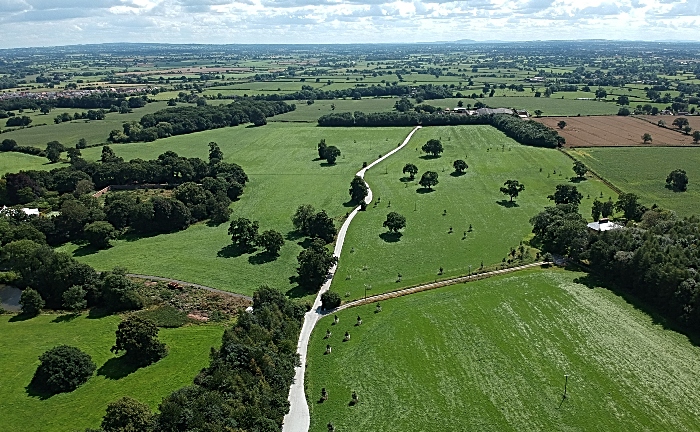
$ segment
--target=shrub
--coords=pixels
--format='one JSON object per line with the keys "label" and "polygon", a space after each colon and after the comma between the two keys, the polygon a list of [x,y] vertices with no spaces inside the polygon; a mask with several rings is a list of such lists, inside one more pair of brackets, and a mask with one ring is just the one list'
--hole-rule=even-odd
{"label": "shrub", "polygon": [[95,371],[96,367],[90,356],[77,348],[65,345],[61,345],[48,350],[39,357],[40,362],[31,384],[34,385],[53,394],[57,393],[73,391],[89,379]]}
{"label": "shrub", "polygon": [[20,299],[21,311],[24,315],[34,316],[38,315],[41,311],[45,304],[44,300],[39,293],[35,290],[31,288],[26,288],[22,293]]}
{"label": "shrub", "polygon": [[154,416],[149,406],[134,399],[129,397],[124,397],[112,403],[108,404],[106,412],[101,425],[102,432],[129,432],[133,431],[146,432],[153,430],[153,424]]}
{"label": "shrub", "polygon": [[168,328],[175,328],[180,327],[186,324],[190,321],[186,313],[170,305],[166,305],[149,310],[137,313],[139,317],[152,321],[157,327]]}
{"label": "shrub", "polygon": [[327,291],[321,295],[322,308],[327,310],[336,308],[336,307],[340,306],[341,302],[341,298],[339,294],[335,292],[331,291]]}
{"label": "shrub", "polygon": [[125,356],[130,363],[140,366],[146,366],[159,360],[167,355],[167,349],[164,343],[158,340],[158,328],[151,320],[145,319],[137,315],[131,315],[121,322],[116,333],[116,343],[110,350],[115,353],[125,351]]}

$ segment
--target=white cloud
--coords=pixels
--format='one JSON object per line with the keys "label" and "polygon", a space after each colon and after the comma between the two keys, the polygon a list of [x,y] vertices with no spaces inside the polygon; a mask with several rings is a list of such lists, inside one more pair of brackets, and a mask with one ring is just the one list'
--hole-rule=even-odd
{"label": "white cloud", "polygon": [[215,43],[299,43],[404,42],[461,39],[495,40],[607,38],[670,39],[700,40],[696,29],[700,18],[700,0],[529,0],[321,0],[0,0],[0,47],[125,41],[130,42]]}

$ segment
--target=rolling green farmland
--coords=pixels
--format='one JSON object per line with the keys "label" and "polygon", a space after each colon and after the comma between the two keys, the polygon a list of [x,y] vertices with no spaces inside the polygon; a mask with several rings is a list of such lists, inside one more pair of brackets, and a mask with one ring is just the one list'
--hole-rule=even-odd
{"label": "rolling green farmland", "polygon": [[[363,297],[365,285],[372,286],[367,295],[394,290],[401,287],[468,273],[470,265],[475,271],[482,263],[486,266],[498,263],[532,231],[528,220],[552,202],[545,197],[553,192],[557,184],[568,182],[573,175],[571,160],[557,151],[520,145],[490,126],[426,127],[415,134],[408,146],[370,171],[365,178],[373,190],[376,206],[371,205],[357,216],[349,230],[332,289],[348,300]],[[601,182],[590,179],[576,184],[584,197],[581,206],[582,213],[588,214],[593,199],[603,193],[605,199],[615,194]],[[382,225],[387,213],[395,211],[405,216],[407,226],[400,238],[388,234]],[[513,207],[499,190],[507,179],[516,179],[526,186]],[[442,140],[445,151],[439,159],[425,158],[419,147],[432,138]],[[418,179],[427,170],[437,171],[440,183],[429,193],[419,190]],[[454,159],[464,159],[469,166],[465,175],[452,176]],[[401,171],[406,163],[414,163],[419,170],[415,181],[409,181]],[[438,276],[439,267],[444,267],[444,275]],[[474,230],[463,235],[471,223]],[[402,276],[401,284],[396,282],[399,272]]]}
{"label": "rolling green farmland", "polygon": [[61,164],[49,164],[48,158],[13,152],[4,152],[0,154],[0,177],[6,173],[14,173],[23,170],[31,170],[52,169],[61,166]]}
{"label": "rolling green farmland", "polygon": [[[311,413],[311,432],[323,432],[330,421],[339,430],[368,431],[471,430],[487,431],[616,430],[649,430],[682,431],[699,429],[700,375],[699,349],[684,336],[663,328],[649,316],[606,289],[576,283],[588,279],[584,273],[561,270],[532,270],[407,296],[382,302],[383,312],[375,314],[373,304],[338,312],[339,324],[332,327],[332,316],[321,319],[310,340],[305,387]],[[329,400],[318,404],[322,386],[328,390]],[[358,392],[359,405],[349,406],[352,391]],[[565,374],[569,375],[566,400],[562,398]],[[345,330],[351,333],[351,341],[342,342]],[[360,327],[354,326],[358,313],[364,321]],[[324,355],[326,343],[332,345],[332,354]],[[331,339],[324,340],[326,329],[332,329]]]}
{"label": "rolling green farmland", "polygon": [[[655,203],[662,207],[676,211],[680,216],[687,216],[700,214],[700,188],[697,184],[700,180],[700,148],[652,148],[634,147],[632,148],[584,148],[567,150],[570,154],[583,162],[623,191],[638,194],[645,205],[650,206]],[[689,179],[688,190],[684,192],[675,192],[666,188],[665,179],[671,171],[679,168],[685,170],[688,174]]]}
{"label": "rolling green farmland", "polygon": [[[3,366],[3,372],[0,376],[0,398],[4,412],[0,419],[0,429],[7,432],[32,431],[58,432],[98,427],[108,403],[124,396],[136,398],[156,409],[163,398],[175,390],[191,383],[194,377],[208,362],[208,353],[211,347],[219,345],[224,327],[214,325],[194,326],[160,330],[160,338],[170,347],[168,356],[153,365],[130,372],[109,350],[115,340],[115,332],[120,319],[117,315],[94,319],[83,315],[71,320],[59,315],[43,315],[29,320],[12,322],[10,315],[0,316],[0,360]],[[98,369],[96,373],[87,383],[70,393],[62,393],[46,399],[28,394],[25,388],[30,382],[38,364],[38,358],[44,351],[60,344],[75,346],[91,355]]]}
{"label": "rolling green farmland", "polygon": [[[154,158],[169,149],[183,156],[207,158],[207,142],[216,141],[224,152],[226,161],[240,164],[251,179],[240,201],[233,203],[233,217],[243,217],[260,221],[260,230],[275,229],[286,235],[293,230],[290,218],[299,205],[310,203],[318,209],[326,209],[339,228],[342,218],[352,207],[346,206],[349,183],[364,161],[370,162],[402,141],[411,129],[407,128],[383,128],[361,129],[321,128],[304,125],[275,123],[259,128],[242,126],[179,136],[148,143],[114,145],[115,152],[126,159],[140,158],[147,159]],[[302,240],[290,235],[277,260],[267,263],[257,254],[232,255],[228,247],[232,242],[227,234],[228,224],[213,227],[206,224],[198,224],[180,232],[144,238],[114,241],[112,248],[94,253],[76,245],[68,245],[61,248],[73,253],[76,258],[101,270],[123,265],[134,273],[169,277],[250,295],[262,283],[286,290],[291,287],[288,278],[294,275]],[[324,166],[318,161],[316,145],[322,138],[341,149],[343,153],[335,166]],[[82,152],[87,159],[98,159],[101,148],[91,148]]]}

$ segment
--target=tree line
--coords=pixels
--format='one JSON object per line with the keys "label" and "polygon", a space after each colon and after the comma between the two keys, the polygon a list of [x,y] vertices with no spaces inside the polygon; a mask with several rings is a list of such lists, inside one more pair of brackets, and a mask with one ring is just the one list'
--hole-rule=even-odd
{"label": "tree line", "polygon": [[359,85],[353,88],[340,89],[334,90],[325,90],[307,85],[303,85],[301,91],[290,93],[263,94],[252,96],[256,100],[276,101],[289,100],[329,100],[346,98],[359,99],[363,97],[404,96],[409,96],[424,100],[449,98],[453,97],[452,91],[448,88],[438,85],[426,84],[416,86],[394,85],[377,85],[363,86]]}
{"label": "tree line", "polygon": [[273,102],[244,99],[225,105],[211,105],[176,107],[163,109],[151,114],[144,115],[139,122],[123,123],[123,130],[111,130],[108,140],[112,142],[122,142],[153,141],[160,138],[237,125],[250,122],[257,126],[265,125],[268,117],[295,110],[296,106],[281,102]]}
{"label": "tree line", "polygon": [[[140,234],[171,232],[187,228],[192,223],[208,219],[215,223],[223,223],[229,219],[231,202],[239,198],[248,180],[247,175],[239,165],[222,161],[223,154],[217,144],[212,142],[209,146],[209,162],[196,158],[183,158],[170,150],[153,160],[134,160],[126,163],[107,146],[103,148],[101,163],[89,162],[81,158],[78,149],[72,149],[71,166],[47,171],[23,171],[6,174],[0,181],[0,204],[13,206],[37,201],[59,212],[55,217],[29,217],[19,210],[8,211],[0,221],[0,239],[17,240],[25,238],[55,246],[70,241],[86,241],[96,248],[108,247],[110,240],[122,233],[133,232]],[[170,196],[155,195],[149,198],[144,198],[132,192],[114,192],[107,195],[103,206],[91,194],[98,187],[125,185],[142,185],[147,183],[164,184],[173,189]]]}
{"label": "tree line", "polygon": [[517,117],[504,114],[494,114],[474,116],[447,114],[440,112],[388,112],[366,113],[358,111],[352,113],[333,113],[321,116],[318,120],[318,126],[348,127],[416,126],[479,125],[491,125],[522,144],[540,147],[555,148],[564,144],[566,140],[554,130],[541,123],[529,120],[524,121]]}
{"label": "tree line", "polygon": [[126,94],[113,92],[102,92],[104,93],[93,94],[77,97],[59,96],[51,99],[19,98],[13,98],[0,100],[0,110],[5,111],[22,110],[26,109],[37,110],[44,106],[55,108],[109,109],[112,107],[120,107],[124,102],[132,108],[138,107],[136,105],[143,106],[150,101],[145,94],[133,93]]}

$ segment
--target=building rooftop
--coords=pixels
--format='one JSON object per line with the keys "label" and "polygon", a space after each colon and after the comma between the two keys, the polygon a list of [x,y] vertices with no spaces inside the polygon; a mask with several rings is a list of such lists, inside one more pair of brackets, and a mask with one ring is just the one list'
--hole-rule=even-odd
{"label": "building rooftop", "polygon": [[589,229],[601,232],[606,231],[623,228],[621,224],[609,221],[609,219],[605,218],[601,219],[597,222],[588,223],[587,225]]}

